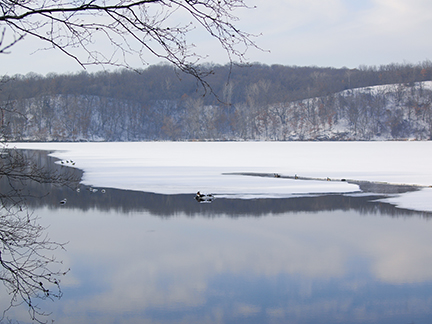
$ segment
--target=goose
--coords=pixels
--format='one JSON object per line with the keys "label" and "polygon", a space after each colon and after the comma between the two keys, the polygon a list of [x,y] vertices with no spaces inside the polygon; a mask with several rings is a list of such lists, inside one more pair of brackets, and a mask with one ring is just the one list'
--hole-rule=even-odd
{"label": "goose", "polygon": [[200,202],[210,202],[214,200],[214,196],[211,194],[203,194],[198,191],[196,195],[195,194],[195,199]]}

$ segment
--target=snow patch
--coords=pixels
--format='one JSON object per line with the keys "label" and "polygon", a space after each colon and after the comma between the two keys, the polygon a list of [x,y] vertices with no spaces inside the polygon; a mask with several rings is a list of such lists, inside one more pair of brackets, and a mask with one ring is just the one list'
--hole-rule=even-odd
{"label": "snow patch", "polygon": [[399,208],[412,210],[423,211],[428,211],[432,212],[432,188],[424,188],[418,191],[405,193],[394,197],[383,199],[377,200],[382,202],[387,203],[394,205]]}
{"label": "snow patch", "polygon": [[[51,155],[63,160],[72,159],[76,163],[75,167],[84,170],[83,184],[99,187],[108,187],[166,194],[193,194],[199,191],[239,198],[279,197],[292,197],[300,194],[317,193],[349,193],[358,192],[358,186],[342,181],[303,181],[291,179],[243,176],[238,174],[226,174],[243,172],[272,173],[288,176],[296,175],[314,178],[349,179],[416,185],[426,187],[432,184],[432,142],[408,142],[132,142],[110,143],[19,143],[14,145],[18,148],[35,149],[54,151]],[[432,211],[432,190],[422,190],[389,198],[386,202],[414,210]]]}

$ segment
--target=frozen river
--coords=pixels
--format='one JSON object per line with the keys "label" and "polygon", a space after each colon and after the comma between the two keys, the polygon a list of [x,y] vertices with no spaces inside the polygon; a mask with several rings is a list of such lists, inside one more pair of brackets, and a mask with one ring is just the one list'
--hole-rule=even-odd
{"label": "frozen river", "polygon": [[[276,197],[290,197],[294,195],[309,193],[346,193],[358,191],[358,186],[338,180],[348,179],[416,185],[422,190],[390,197],[387,201],[403,208],[425,211],[432,211],[432,170],[432,142],[408,142],[166,142],[100,143],[18,143],[15,147],[48,150],[67,165],[72,166],[69,160],[75,161],[73,167],[80,168],[85,171],[83,183],[93,186],[126,189],[165,194],[193,193],[199,191],[237,198]],[[328,178],[334,181],[296,181],[291,179],[248,177],[234,173],[257,172],[324,179]]]}
{"label": "frozen river", "polygon": [[[65,251],[57,251],[56,256],[69,271],[61,283],[63,298],[55,301],[37,301],[40,309],[52,313],[47,319],[56,323],[159,323],[272,323],[323,324],[346,323],[361,324],[428,323],[432,317],[432,214],[414,209],[427,210],[430,203],[428,185],[432,179],[429,169],[431,146],[429,142],[386,143],[151,143],[17,144],[18,147],[45,149],[58,159],[56,164],[82,168],[85,172],[81,188],[49,188],[49,193],[29,202],[29,207],[47,229],[46,234],[56,242],[68,242]],[[349,183],[342,178],[416,185],[422,190],[396,195],[361,193],[357,185]],[[30,323],[27,308],[23,305],[9,309],[5,318]],[[217,197],[211,204],[200,204],[192,198],[197,190],[216,193]],[[399,208],[383,202],[384,198],[410,202],[410,208]],[[278,174],[282,178],[239,175],[244,172]],[[285,178],[294,175],[325,180],[304,180]],[[7,305],[8,296],[0,294],[1,305]],[[67,198],[67,205],[58,205],[62,198]],[[90,191],[84,184],[99,189]],[[54,164],[41,158],[46,165]],[[37,184],[33,190],[40,191]]]}

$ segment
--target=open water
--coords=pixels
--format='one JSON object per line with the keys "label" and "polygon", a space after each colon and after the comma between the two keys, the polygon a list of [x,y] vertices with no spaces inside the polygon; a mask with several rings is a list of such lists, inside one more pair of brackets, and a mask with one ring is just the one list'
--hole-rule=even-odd
{"label": "open water", "polygon": [[[308,196],[286,199],[258,199],[252,200],[218,199],[209,204],[200,204],[190,195],[166,195],[79,186],[57,188],[37,185],[28,187],[42,194],[27,202],[52,240],[67,243],[66,250],[55,254],[69,271],[61,282],[63,297],[59,300],[39,301],[39,306],[52,314],[46,319],[61,323],[317,323],[323,324],[338,323],[430,323],[432,316],[432,214],[403,210],[375,200],[383,196],[367,194]],[[30,322],[26,307],[22,305],[9,310],[6,317],[23,323]],[[60,206],[59,201],[67,196],[67,203]]]}

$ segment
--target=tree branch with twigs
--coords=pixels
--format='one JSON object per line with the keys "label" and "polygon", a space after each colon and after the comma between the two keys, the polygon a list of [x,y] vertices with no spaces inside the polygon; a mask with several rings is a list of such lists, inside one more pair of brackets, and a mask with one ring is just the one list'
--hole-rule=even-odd
{"label": "tree branch with twigs", "polygon": [[0,279],[10,297],[10,305],[3,305],[3,315],[0,311],[0,322],[5,319],[9,310],[14,307],[25,305],[33,321],[43,323],[48,313],[38,306],[39,301],[48,299],[52,300],[59,299],[63,294],[60,286],[61,278],[69,271],[63,269],[62,262],[54,258],[55,250],[64,249],[65,244],[53,241],[46,235],[46,228],[39,224],[39,219],[27,208],[26,199],[30,197],[25,190],[30,182],[43,183],[48,183],[60,186],[76,184],[80,181],[73,174],[68,172],[62,174],[37,165],[21,151],[7,148],[3,143],[0,152],[0,183],[1,187],[0,196]]}
{"label": "tree branch with twigs", "polygon": [[[210,71],[201,70],[198,64],[207,57],[194,52],[195,46],[189,39],[191,32],[197,29],[204,30],[208,36],[218,41],[231,63],[236,60],[243,64],[246,60],[245,55],[249,47],[258,47],[253,40],[254,35],[238,29],[235,24],[238,20],[235,10],[251,8],[242,0],[206,0],[202,1],[188,0],[88,0],[81,1],[52,0],[0,0],[0,24],[3,28],[0,40],[0,53],[8,51],[12,46],[30,36],[36,37],[49,47],[58,49],[84,67],[97,64],[131,68],[130,59],[138,57],[146,65],[149,55],[169,62],[182,71],[191,74],[205,85],[204,79]],[[102,44],[103,50],[97,44]]]}

